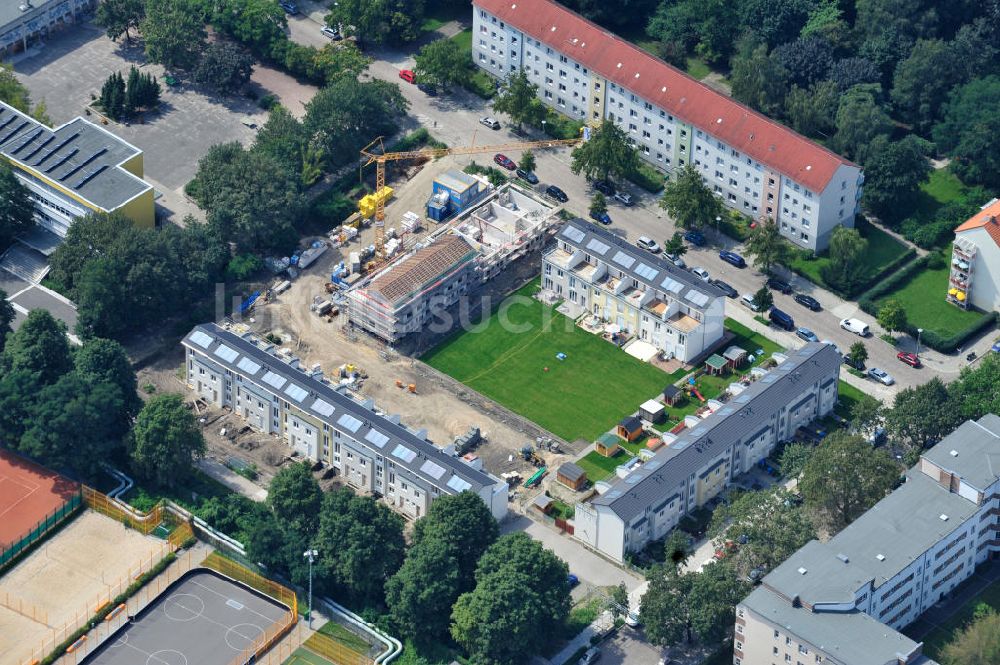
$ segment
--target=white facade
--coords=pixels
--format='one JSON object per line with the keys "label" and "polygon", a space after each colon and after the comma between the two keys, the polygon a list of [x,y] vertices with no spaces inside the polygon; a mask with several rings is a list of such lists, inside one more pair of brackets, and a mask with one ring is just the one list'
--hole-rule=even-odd
{"label": "white facade", "polygon": [[[862,176],[859,167],[844,161],[821,190],[813,191],[778,170],[747,155],[715,136],[709,127],[698,127],[645,99],[627,87],[614,83],[559,50],[567,35],[557,31],[552,40],[537,39],[502,20],[476,2],[473,18],[473,60],[480,68],[500,79],[521,68],[537,87],[541,101],[571,118],[593,124],[609,118],[629,133],[643,160],[668,173],[692,163],[727,206],[755,219],[770,215],[787,238],[800,247],[816,250],[824,249],[835,226],[853,227],[855,214],[860,210]],[[583,21],[564,9],[570,21]],[[527,13],[537,3],[527,0]],[[811,144],[814,151],[824,151],[817,145]],[[671,68],[671,75],[683,76]],[[782,127],[789,136],[795,133]]]}
{"label": "white facade", "polygon": [[947,300],[960,307],[967,308],[971,306],[986,312],[1000,309],[1000,201],[994,199],[982,207],[980,211],[957,229],[952,253]]}

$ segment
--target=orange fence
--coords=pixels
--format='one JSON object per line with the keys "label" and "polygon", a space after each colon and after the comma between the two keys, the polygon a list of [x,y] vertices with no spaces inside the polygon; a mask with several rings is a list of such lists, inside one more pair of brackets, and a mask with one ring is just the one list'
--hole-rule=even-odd
{"label": "orange fence", "polygon": [[169,535],[167,539],[170,544],[175,550],[180,548],[188,539],[196,537],[190,522],[185,521],[175,528]]}
{"label": "orange fence", "polygon": [[162,521],[162,516],[163,509],[161,505],[157,505],[150,513],[143,515],[137,511],[130,511],[104,494],[87,486],[82,486],[83,500],[89,508],[122,523],[128,527],[147,535],[153,531]]}
{"label": "orange fence", "polygon": [[7,608],[31,620],[48,626],[48,615],[46,611],[35,606],[30,603],[25,603],[22,599],[10,596],[8,592],[0,592],[0,606]]}
{"label": "orange fence", "polygon": [[314,653],[338,665],[369,665],[374,662],[364,655],[350,649],[343,644],[322,633],[316,632],[304,642],[303,646]]}

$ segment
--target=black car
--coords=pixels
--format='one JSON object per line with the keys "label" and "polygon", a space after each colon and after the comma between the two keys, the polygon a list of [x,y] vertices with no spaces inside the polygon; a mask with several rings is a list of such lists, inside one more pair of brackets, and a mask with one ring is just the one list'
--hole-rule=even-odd
{"label": "black car", "polygon": [[538,183],[539,181],[537,177],[533,172],[518,168],[515,172],[517,176],[528,182],[533,185]]}
{"label": "black car", "polygon": [[866,367],[864,361],[860,361],[856,363],[852,361],[849,355],[843,355],[843,364],[853,368],[858,371],[864,371]]}
{"label": "black car", "polygon": [[738,268],[743,268],[747,265],[745,259],[740,255],[734,252],[726,250],[719,251],[719,258],[724,261]]}
{"label": "black car", "polygon": [[282,9],[287,13],[291,15],[296,15],[299,11],[296,3],[289,0],[282,0],[279,4]]}
{"label": "black car", "polygon": [[813,311],[821,311],[821,304],[813,297],[803,294],[796,294],[793,299],[799,304]]}
{"label": "black car", "polygon": [[606,196],[611,197],[615,195],[616,191],[614,186],[610,182],[602,180],[598,180],[593,183],[594,188]]}
{"label": "black car", "polygon": [[737,290],[727,283],[721,280],[716,279],[714,280],[710,280],[710,283],[718,288],[725,293],[725,295],[729,297],[734,299],[738,297],[738,293]]}
{"label": "black car", "polygon": [[705,236],[701,232],[692,230],[685,233],[684,235],[684,239],[693,245],[700,247],[704,246],[707,242]]}
{"label": "black car", "polygon": [[546,188],[545,192],[548,196],[562,203],[568,202],[568,197],[565,192],[558,187],[554,185],[550,185]]}
{"label": "black car", "polygon": [[792,293],[792,288],[787,282],[775,277],[771,277],[766,281],[767,286],[771,289],[787,295]]}

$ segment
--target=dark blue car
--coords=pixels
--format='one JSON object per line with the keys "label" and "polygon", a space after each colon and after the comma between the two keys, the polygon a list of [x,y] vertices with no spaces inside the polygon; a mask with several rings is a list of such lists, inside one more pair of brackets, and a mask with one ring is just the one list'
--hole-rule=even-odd
{"label": "dark blue car", "polygon": [[607,212],[595,213],[591,211],[590,217],[596,221],[604,225],[609,225],[613,222]]}
{"label": "dark blue car", "polygon": [[693,245],[700,247],[704,246],[706,242],[705,236],[701,232],[692,230],[685,233],[684,235],[684,239]]}
{"label": "dark blue car", "polygon": [[746,268],[746,262],[744,258],[737,253],[726,250],[719,251],[719,258],[738,268]]}

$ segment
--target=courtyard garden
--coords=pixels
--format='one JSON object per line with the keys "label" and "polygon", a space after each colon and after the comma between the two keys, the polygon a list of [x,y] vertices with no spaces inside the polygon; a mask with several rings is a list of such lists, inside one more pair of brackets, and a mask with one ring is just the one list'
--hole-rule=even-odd
{"label": "courtyard garden", "polygon": [[[976,593],[952,615],[937,623],[933,623],[925,616],[904,630],[906,634],[915,638],[919,635],[924,645],[923,653],[931,658],[938,658],[943,647],[954,639],[956,635],[972,621],[977,606],[984,605],[990,607],[994,611],[1000,611],[1000,581],[994,581]],[[971,585],[983,585],[983,579],[977,575],[964,582],[956,588],[952,595],[961,593]]]}

